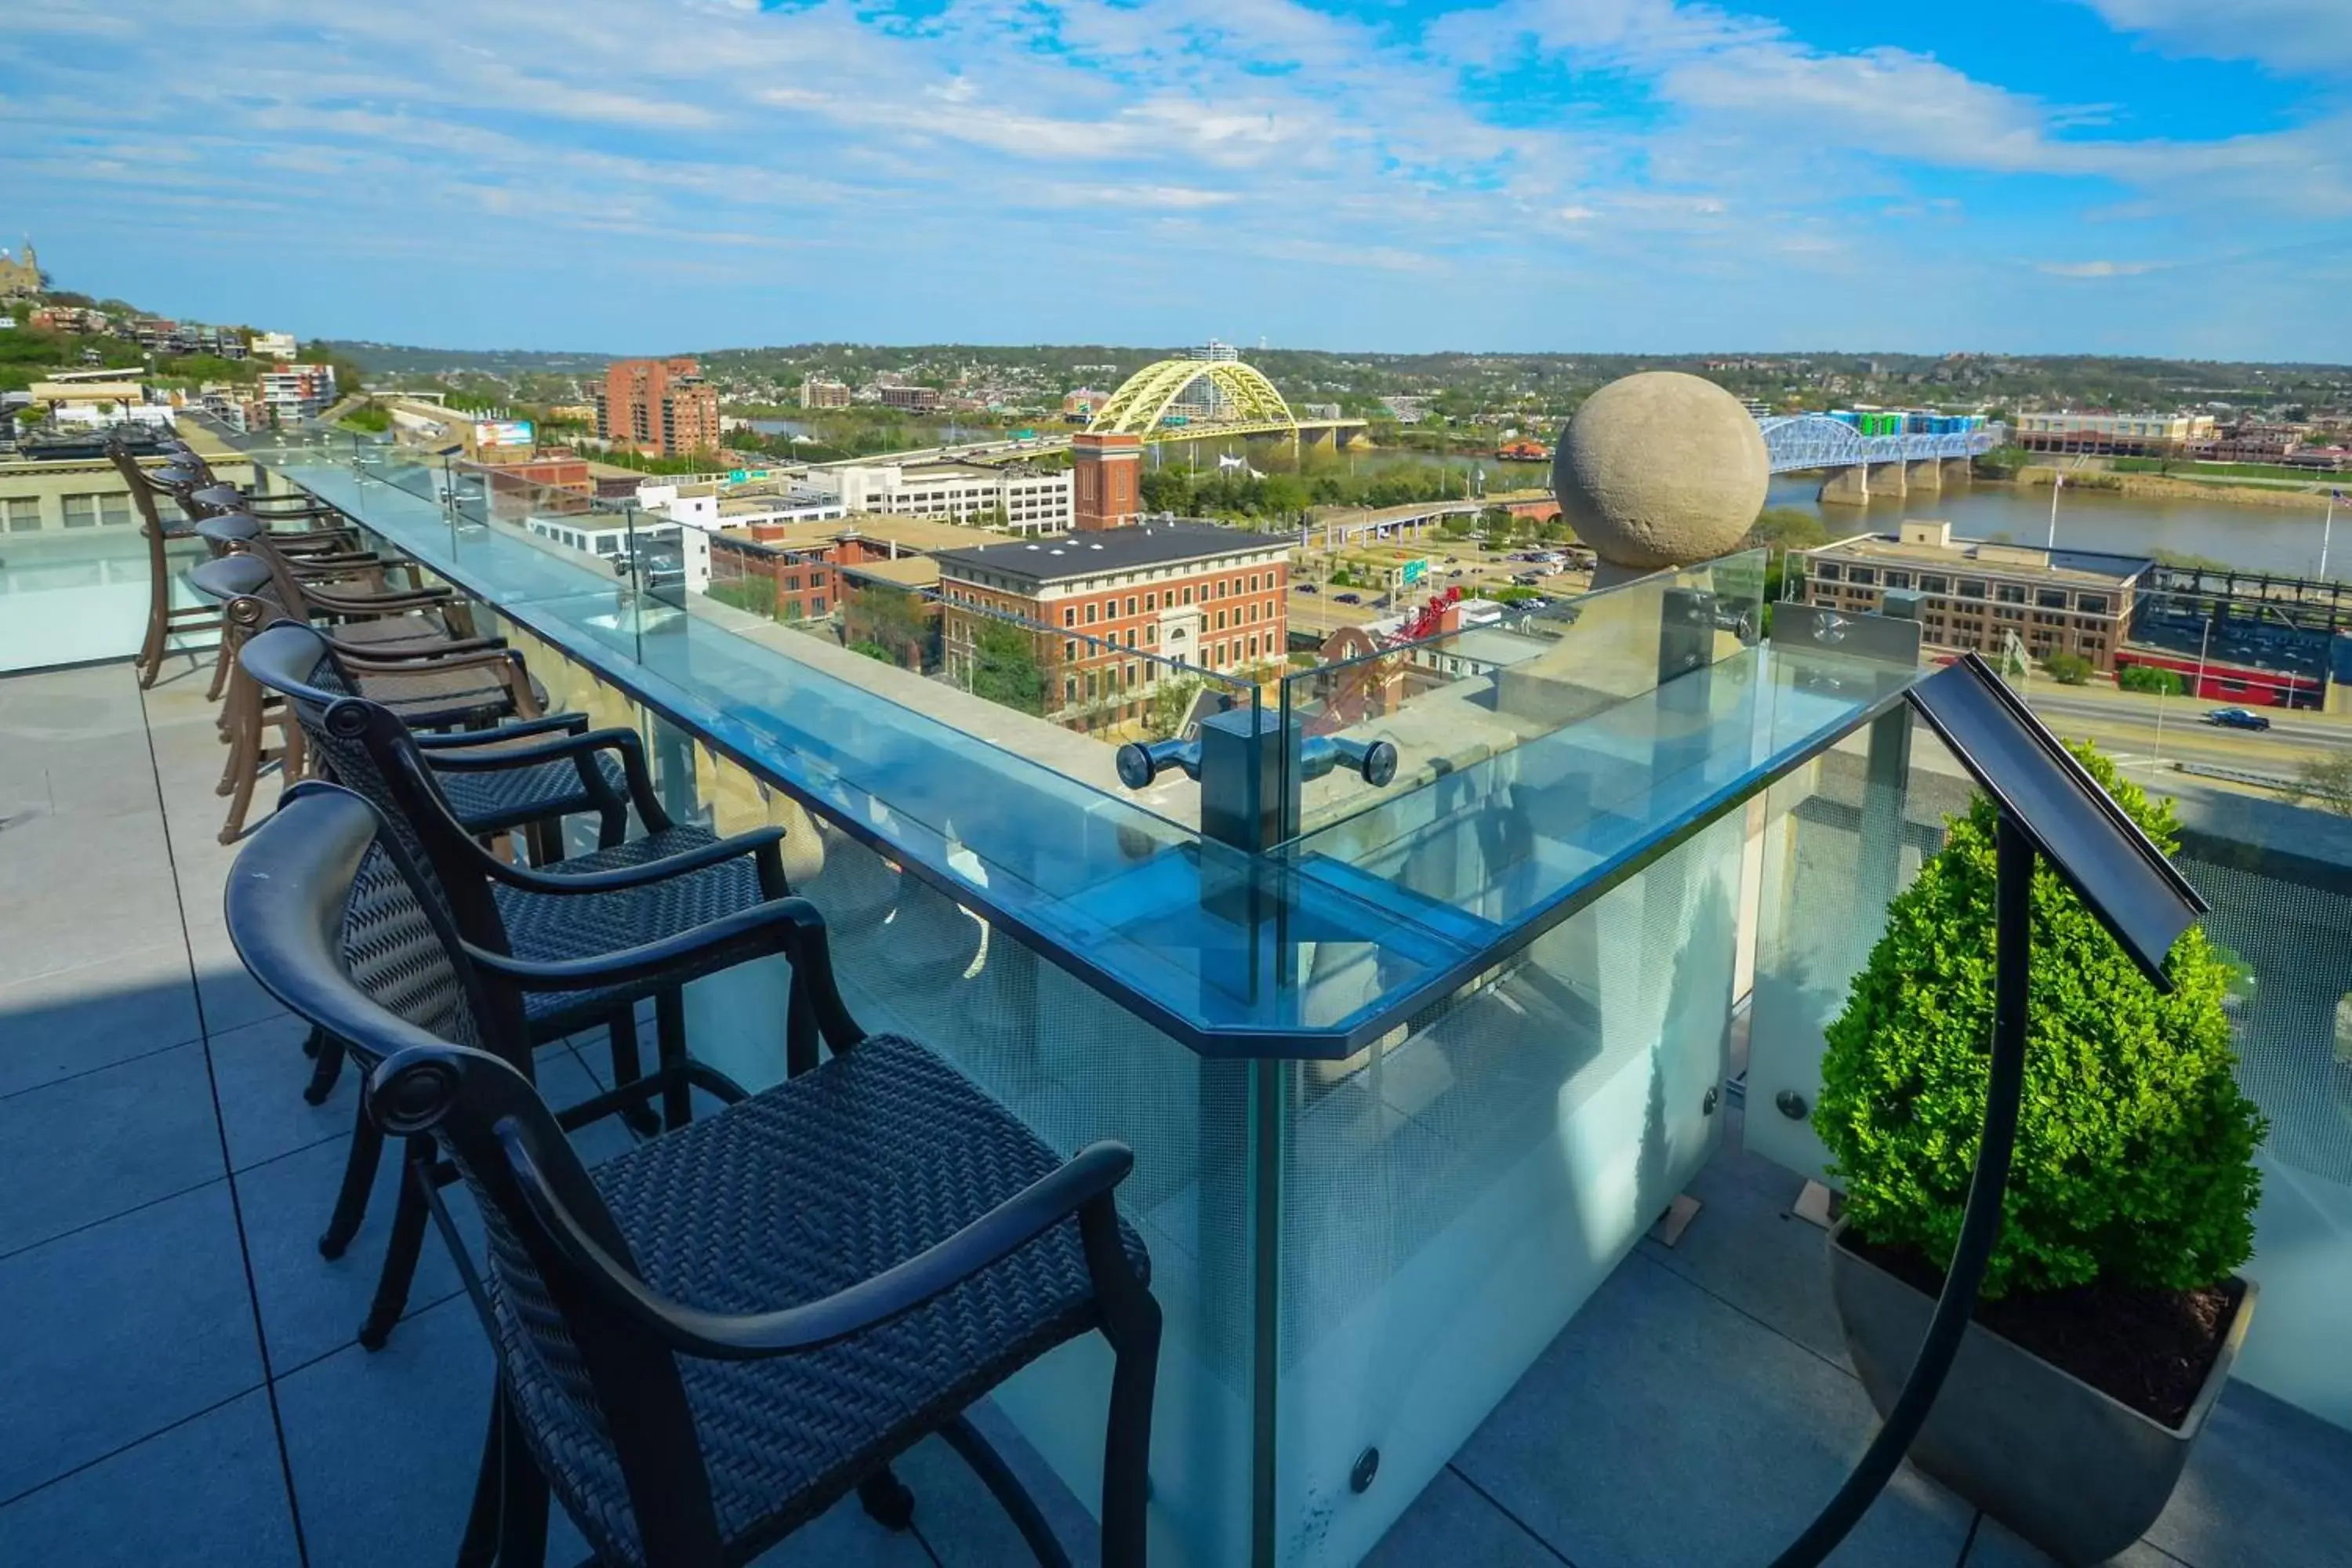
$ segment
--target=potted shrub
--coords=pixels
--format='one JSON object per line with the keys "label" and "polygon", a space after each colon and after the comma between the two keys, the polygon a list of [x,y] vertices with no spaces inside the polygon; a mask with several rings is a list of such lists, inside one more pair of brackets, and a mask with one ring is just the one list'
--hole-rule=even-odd
{"label": "potted shrub", "polygon": [[[2254,1306],[2254,1288],[2233,1274],[2250,1255],[2260,1177],[2251,1163],[2265,1125],[2233,1078],[2234,1052],[2222,1005],[2232,970],[2199,929],[2184,933],[2167,961],[2175,990],[2159,994],[2046,864],[2034,875],[2029,1043],[2023,1105],[1999,1245],[1991,1258],[1975,1322],[1911,1456],[1916,1464],[2064,1563],[2098,1563],[2137,1540],[2162,1510],[2241,1344]],[[1882,1416],[1907,1376],[1958,1232],[1983,1120],[1993,1006],[1994,807],[1980,796],[1889,909],[1887,926],[1827,1037],[1822,1093],[1813,1117],[1845,1190],[1844,1214],[1831,1237],[1832,1288],[1851,1356]],[[2087,746],[2074,752],[2124,811],[2168,855],[2176,848],[2178,821]]]}

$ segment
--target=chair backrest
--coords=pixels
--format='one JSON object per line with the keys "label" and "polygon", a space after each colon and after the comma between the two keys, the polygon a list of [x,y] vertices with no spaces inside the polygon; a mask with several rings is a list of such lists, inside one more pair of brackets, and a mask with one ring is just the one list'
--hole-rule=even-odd
{"label": "chair backrest", "polygon": [[454,814],[404,720],[389,709],[362,696],[324,637],[310,626],[288,619],[248,637],[236,652],[239,665],[262,689],[281,694],[301,729],[314,758],[322,763],[334,780],[362,795],[384,817],[466,940],[492,952],[510,952],[503,920],[480,866],[483,854]]}
{"label": "chair backrest", "polygon": [[419,870],[365,800],[328,784],[304,784],[250,837],[232,870],[226,900],[229,935],[256,980],[290,1009],[376,1064],[366,1090],[368,1111],[389,1134],[432,1136],[468,1184],[485,1217],[488,1268],[485,1324],[534,1448],[601,1552],[623,1559],[645,1518],[666,1538],[642,1542],[647,1561],[717,1561],[718,1531],[698,1438],[673,1355],[623,1314],[542,1217],[556,1204],[622,1276],[637,1273],[627,1242],[544,1100],[508,1059],[480,1047],[473,973],[451,928],[418,893]]}
{"label": "chair backrest", "polygon": [[[291,617],[277,590],[269,565],[254,554],[240,552],[209,558],[192,566],[185,574],[192,586],[224,605],[224,622],[238,638]],[[249,679],[240,668],[238,678]]]}
{"label": "chair backrest", "polygon": [[195,531],[215,554],[246,554],[263,563],[270,577],[278,602],[288,617],[310,623],[316,616],[299,577],[282,551],[278,548],[267,526],[248,514],[233,513],[206,517],[195,524]]}

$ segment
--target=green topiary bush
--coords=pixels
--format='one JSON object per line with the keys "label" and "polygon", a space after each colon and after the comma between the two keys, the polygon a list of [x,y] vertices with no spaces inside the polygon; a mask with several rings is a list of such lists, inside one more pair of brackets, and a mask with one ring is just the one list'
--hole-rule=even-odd
{"label": "green topiary bush", "polygon": [[[1983,1285],[1987,1298],[2097,1284],[2184,1290],[2221,1281],[2250,1256],[2260,1178],[2251,1163],[2265,1123],[2233,1079],[2235,1057],[2221,1002],[2232,972],[2199,928],[2184,933],[2167,961],[2174,992],[2159,994],[2046,864],[2035,872],[2029,1045],[2018,1146],[2005,1195],[2003,1231]],[[1939,1267],[1955,1247],[1983,1121],[1993,1009],[1996,810],[1980,796],[1889,909],[1887,926],[1827,1035],[1822,1093],[1812,1121],[1833,1157],[1853,1232],[1870,1243],[1914,1248]],[[2091,747],[2073,750],[2122,808],[2169,855],[2177,847],[2178,823],[2168,800],[2153,803]]]}

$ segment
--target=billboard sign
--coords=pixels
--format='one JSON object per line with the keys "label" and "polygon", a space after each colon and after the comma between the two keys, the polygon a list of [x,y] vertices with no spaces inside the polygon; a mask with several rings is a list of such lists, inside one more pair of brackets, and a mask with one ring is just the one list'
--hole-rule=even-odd
{"label": "billboard sign", "polygon": [[478,421],[473,427],[474,444],[477,450],[518,447],[531,447],[534,444],[534,428],[531,421]]}
{"label": "billboard sign", "polygon": [[1402,586],[1412,587],[1422,582],[1427,574],[1429,563],[1425,557],[1405,561],[1402,565]]}

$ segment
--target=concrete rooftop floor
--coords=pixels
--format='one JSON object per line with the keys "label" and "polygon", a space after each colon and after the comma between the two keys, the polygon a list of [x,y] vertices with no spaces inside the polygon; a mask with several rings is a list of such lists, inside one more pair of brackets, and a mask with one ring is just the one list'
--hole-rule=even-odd
{"label": "concrete rooftop floor", "polygon": [[[491,1373],[488,1348],[434,1239],[405,1322],[378,1355],[354,1345],[392,1205],[383,1181],[360,1238],[338,1263],[315,1252],[355,1112],[352,1073],[322,1108],[303,1103],[302,1028],[245,976],[222,928],[219,889],[235,851],[217,845],[219,750],[201,673],[181,663],[142,695],[125,664],[0,679],[0,1559],[31,1564],[411,1564],[450,1561],[467,1505]],[[1736,1146],[1728,1147],[1693,1189],[1706,1205],[1673,1250],[1645,1241],[1416,1501],[1373,1557],[1377,1563],[1598,1568],[1763,1563],[1828,1496],[1872,1428],[1828,1304],[1818,1232],[1786,1215],[1796,1180]],[[2247,1387],[2226,1395],[2167,1515],[2121,1562],[2129,1568],[2297,1568],[2352,1562],[2352,1436]],[[915,1531],[893,1537],[846,1504],[785,1543],[768,1562],[836,1566],[1025,1563],[1009,1523],[936,1441],[903,1468],[919,1499]],[[1835,1561],[1848,1564],[2023,1568],[2047,1560],[1907,1469]],[[597,1054],[560,1044],[545,1052],[541,1073],[584,1095]],[[1048,1508],[1091,1555],[1083,1512],[1063,1493]],[[559,1520],[550,1561],[578,1561],[585,1549]],[[610,1126],[583,1132],[592,1155],[627,1133]]]}

